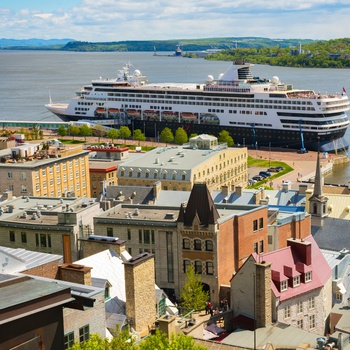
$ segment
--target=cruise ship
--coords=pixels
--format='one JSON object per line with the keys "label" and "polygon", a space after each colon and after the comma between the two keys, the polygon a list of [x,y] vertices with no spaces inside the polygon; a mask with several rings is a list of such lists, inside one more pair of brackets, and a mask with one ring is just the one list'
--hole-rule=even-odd
{"label": "cruise ship", "polygon": [[294,149],[317,150],[324,152],[332,152],[349,147],[343,137],[349,125],[347,113],[349,109],[349,101],[346,92],[330,94],[318,94],[311,90],[297,89],[290,84],[282,83],[277,76],[267,79],[252,76],[251,65],[243,61],[234,63],[216,79],[210,74],[203,83],[149,83],[146,77],[131,64],[127,64],[119,72],[116,78],[94,80],[79,91],[69,104],[57,104],[51,103],[45,106],[64,121],[84,121],[116,128],[126,124],[132,130],[141,129],[146,136],[157,140],[161,131],[168,126],[174,133],[178,127],[183,127],[188,134],[201,133],[217,135],[223,130],[228,130],[236,145],[256,148],[261,147],[286,147]]}

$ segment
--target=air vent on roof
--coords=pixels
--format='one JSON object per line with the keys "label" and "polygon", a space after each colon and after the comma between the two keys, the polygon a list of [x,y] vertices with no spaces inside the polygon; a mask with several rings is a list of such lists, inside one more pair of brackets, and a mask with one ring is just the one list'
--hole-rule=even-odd
{"label": "air vent on roof", "polygon": [[174,213],[166,213],[165,218],[166,219],[174,219]]}

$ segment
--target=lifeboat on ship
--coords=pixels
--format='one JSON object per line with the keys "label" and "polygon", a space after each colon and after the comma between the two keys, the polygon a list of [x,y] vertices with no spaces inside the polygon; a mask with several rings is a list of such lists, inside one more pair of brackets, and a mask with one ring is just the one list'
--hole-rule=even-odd
{"label": "lifeboat on ship", "polygon": [[198,117],[197,113],[192,113],[184,112],[182,113],[181,114],[181,119],[185,121],[192,122],[193,122],[197,121],[197,117]]}

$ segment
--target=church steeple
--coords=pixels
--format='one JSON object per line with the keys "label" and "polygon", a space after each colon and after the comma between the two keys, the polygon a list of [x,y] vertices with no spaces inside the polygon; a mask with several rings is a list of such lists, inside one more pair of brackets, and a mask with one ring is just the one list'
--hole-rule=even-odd
{"label": "church steeple", "polygon": [[313,195],[309,198],[310,206],[310,213],[312,216],[312,218],[316,218],[321,219],[328,216],[327,206],[328,198],[323,195],[323,179],[321,170],[320,155],[320,151],[318,151],[317,158],[315,176]]}

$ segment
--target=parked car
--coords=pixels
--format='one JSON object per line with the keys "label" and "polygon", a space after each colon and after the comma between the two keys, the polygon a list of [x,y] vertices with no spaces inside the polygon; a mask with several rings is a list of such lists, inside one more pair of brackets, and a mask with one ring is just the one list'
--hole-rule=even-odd
{"label": "parked car", "polygon": [[262,171],[258,173],[260,174],[259,175],[265,178],[266,177],[270,177],[271,175],[271,173],[267,171]]}
{"label": "parked car", "polygon": [[284,168],[283,166],[278,166],[275,168],[279,170],[277,171],[281,171],[285,169]]}
{"label": "parked car", "polygon": [[279,172],[279,170],[280,172],[279,167],[270,167],[272,168],[268,168],[267,171],[270,172]]}
{"label": "parked car", "polygon": [[262,181],[263,179],[263,177],[259,175],[256,175],[252,177],[252,179],[258,181]]}
{"label": "parked car", "polygon": [[249,179],[248,180],[248,184],[251,185],[255,184],[255,183],[258,181],[252,178],[251,178]]}

